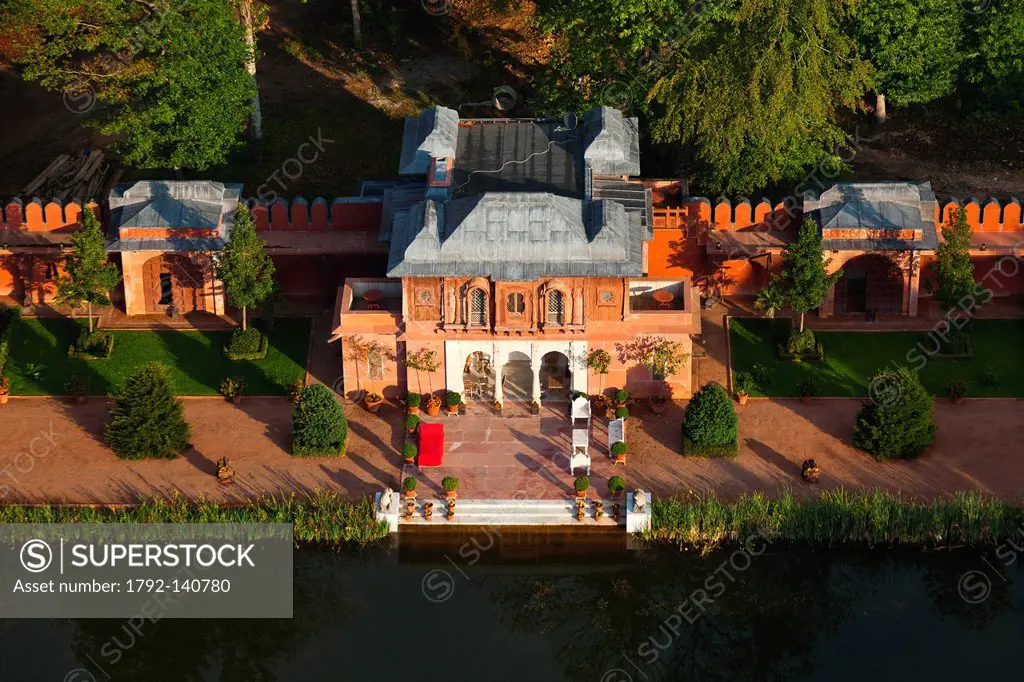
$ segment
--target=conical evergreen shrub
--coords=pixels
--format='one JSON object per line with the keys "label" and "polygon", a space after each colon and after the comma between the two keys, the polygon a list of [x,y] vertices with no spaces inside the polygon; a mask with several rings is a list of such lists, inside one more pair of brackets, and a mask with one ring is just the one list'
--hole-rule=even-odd
{"label": "conical evergreen shrub", "polygon": [[731,456],[736,454],[738,445],[738,420],[732,400],[724,388],[716,382],[709,382],[694,394],[688,403],[683,423],[683,454],[702,456]]}
{"label": "conical evergreen shrub", "polygon": [[105,437],[110,447],[121,457],[127,459],[162,458],[174,458],[187,447],[190,436],[190,425],[185,421],[182,403],[171,390],[164,367],[158,363],[148,363],[126,380],[117,397],[105,429]]}
{"label": "conical evergreen shrub", "polygon": [[937,428],[934,422],[934,405],[933,398],[922,385],[917,374],[905,368],[894,370],[884,370],[872,379],[869,392],[872,399],[863,406],[857,415],[854,431],[853,442],[855,446],[874,455],[879,459],[910,459],[919,456],[934,440]]}
{"label": "conical evergreen shrub", "polygon": [[347,420],[342,406],[331,389],[321,384],[314,384],[304,388],[293,409],[293,439],[292,454],[300,456],[339,456],[345,454],[348,433]]}

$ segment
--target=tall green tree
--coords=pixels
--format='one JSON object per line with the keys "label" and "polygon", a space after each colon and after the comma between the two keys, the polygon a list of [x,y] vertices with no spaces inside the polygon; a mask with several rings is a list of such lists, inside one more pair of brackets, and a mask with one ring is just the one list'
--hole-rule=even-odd
{"label": "tall green tree", "polygon": [[170,386],[165,368],[159,363],[152,362],[145,365],[125,381],[117,396],[105,429],[105,439],[116,454],[125,459],[164,458],[174,458],[187,447],[190,435],[190,425],[185,421],[182,401],[176,398]]}
{"label": "tall green tree", "polygon": [[849,0],[744,0],[730,21],[698,24],[661,63],[662,71],[649,96],[664,109],[664,116],[654,124],[654,138],[661,142],[681,142],[694,146],[700,176],[710,191],[747,193],[777,181],[797,179],[810,165],[826,162],[843,166],[835,151],[845,138],[835,119],[841,110],[854,108],[864,91],[871,66],[857,55],[854,43],[841,28],[848,15]]}
{"label": "tall green tree", "polygon": [[258,304],[274,292],[274,267],[270,256],[265,249],[265,244],[258,234],[250,211],[245,205],[239,204],[235,214],[234,223],[227,243],[217,259],[216,273],[223,283],[229,304],[242,309],[242,329],[247,329],[247,309]]}
{"label": "tall green tree", "polygon": [[942,307],[947,312],[956,308],[966,300],[973,300],[972,295],[975,289],[974,266],[969,254],[970,246],[971,229],[964,210],[958,209],[954,212],[952,223],[944,225],[941,230],[942,238],[936,249],[936,255],[934,266],[938,287],[935,294]]}
{"label": "tall green tree", "polygon": [[191,0],[179,4],[168,0],[86,0],[70,4],[63,0],[10,0],[0,16],[0,32],[12,37],[4,53],[22,66],[24,76],[50,89],[79,94],[89,104],[94,96],[97,106],[89,109],[89,123],[116,137],[115,145],[127,163],[143,168],[183,168],[204,169],[222,162],[239,143],[256,90],[253,79],[245,68],[253,49],[246,41],[246,28],[239,22],[234,5],[226,0]]}
{"label": "tall green tree", "polygon": [[799,333],[804,331],[805,315],[821,306],[829,291],[843,275],[842,269],[828,275],[827,270],[831,260],[824,255],[822,237],[816,223],[811,219],[804,219],[795,238],[785,246],[783,254],[783,268],[779,280],[783,289],[786,303],[799,317]]}
{"label": "tall green tree", "polygon": [[57,292],[55,298],[58,303],[77,308],[84,303],[87,307],[88,327],[90,334],[93,330],[93,304],[105,307],[112,305],[108,293],[121,281],[121,275],[116,264],[108,262],[105,238],[100,223],[91,207],[85,207],[82,213],[82,227],[73,235],[71,252],[65,257],[64,271],[56,277]]}
{"label": "tall green tree", "polygon": [[971,51],[972,63],[967,75],[969,81],[980,85],[990,105],[1000,108],[1024,108],[1024,15],[1024,4],[1018,0],[979,0],[978,6],[985,9],[975,14],[975,42]]}
{"label": "tall green tree", "polygon": [[886,98],[898,105],[929,102],[952,93],[956,86],[959,70],[965,56],[963,48],[965,11],[961,0],[873,0],[853,4],[852,32],[862,53],[875,67],[871,83],[876,93],[876,115],[884,121]]}

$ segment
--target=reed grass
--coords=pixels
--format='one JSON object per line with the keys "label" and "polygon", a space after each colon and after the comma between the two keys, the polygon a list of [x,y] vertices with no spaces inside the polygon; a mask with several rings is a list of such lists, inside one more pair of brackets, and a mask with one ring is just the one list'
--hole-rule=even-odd
{"label": "reed grass", "polygon": [[373,503],[367,499],[354,503],[333,492],[317,491],[311,494],[264,498],[241,505],[224,505],[202,500],[194,501],[181,498],[147,501],[137,506],[107,507],[49,505],[39,506],[0,506],[0,523],[282,523],[292,523],[295,542],[326,544],[352,543],[364,546],[389,536],[387,524],[376,519]]}
{"label": "reed grass", "polygon": [[788,491],[776,499],[760,493],[744,496],[734,502],[725,502],[714,496],[688,495],[654,500],[652,507],[652,529],[645,534],[647,539],[706,549],[744,540],[758,534],[768,541],[829,547],[846,544],[939,547],[995,545],[1016,534],[1024,525],[1024,504],[971,492],[962,492],[929,501],[905,498],[885,491],[857,492],[837,490],[823,492],[815,498],[797,499]]}

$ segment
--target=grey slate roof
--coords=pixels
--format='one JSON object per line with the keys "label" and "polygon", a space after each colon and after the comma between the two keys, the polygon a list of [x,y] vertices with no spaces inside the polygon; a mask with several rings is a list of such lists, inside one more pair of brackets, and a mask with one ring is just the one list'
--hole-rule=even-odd
{"label": "grey slate roof", "polygon": [[[108,227],[111,243],[108,248],[114,251],[147,250],[204,251],[221,249],[229,235],[235,211],[241,195],[242,185],[207,181],[163,181],[153,180],[118,184],[110,193],[108,200],[111,216]],[[198,229],[217,230],[217,236],[208,238],[120,238],[120,228],[137,230]]]}
{"label": "grey slate roof", "polygon": [[582,200],[546,193],[487,193],[442,204],[428,200],[411,207],[402,221],[395,219],[389,253],[388,276],[485,276],[507,281],[521,281],[553,276],[638,276],[642,274],[642,242],[645,235],[638,212],[628,212],[617,202],[601,201],[584,204]]}
{"label": "grey slate roof", "polygon": [[897,230],[908,229],[921,231],[921,237],[911,240],[891,238],[873,239],[823,239],[824,248],[838,250],[933,250],[937,243],[935,219],[937,203],[929,182],[895,182],[890,183],[839,183],[822,192],[819,197],[809,193],[804,199],[804,214],[816,221],[820,229],[876,229]]}
{"label": "grey slate roof", "polygon": [[580,131],[566,129],[560,121],[536,120],[465,121],[458,129],[458,144],[453,170],[453,194],[457,197],[493,191],[547,192],[563,196],[583,198],[583,152]]}
{"label": "grey slate roof", "polygon": [[591,109],[584,115],[583,124],[585,162],[595,174],[636,176],[640,174],[639,127],[637,118],[625,118],[619,110],[602,106]]}
{"label": "grey slate roof", "polygon": [[407,117],[405,120],[399,168],[399,175],[422,175],[428,172],[432,157],[442,158],[455,156],[458,133],[459,115],[455,110],[443,107],[432,107],[425,110],[417,117]]}

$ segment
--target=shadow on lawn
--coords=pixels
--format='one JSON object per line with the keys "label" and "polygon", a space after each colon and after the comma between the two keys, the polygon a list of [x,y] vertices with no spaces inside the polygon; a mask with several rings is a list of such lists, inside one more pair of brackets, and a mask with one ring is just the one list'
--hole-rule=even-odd
{"label": "shadow on lawn", "polygon": [[[65,385],[73,377],[79,377],[87,383],[90,395],[108,395],[114,388],[109,379],[98,372],[92,363],[101,363],[105,360],[86,360],[68,357],[67,353],[72,341],[80,332],[82,325],[74,320],[63,318],[29,318],[22,321],[14,332],[7,371],[12,381],[12,395],[65,395]],[[33,369],[39,372],[38,379],[32,377]]]}

